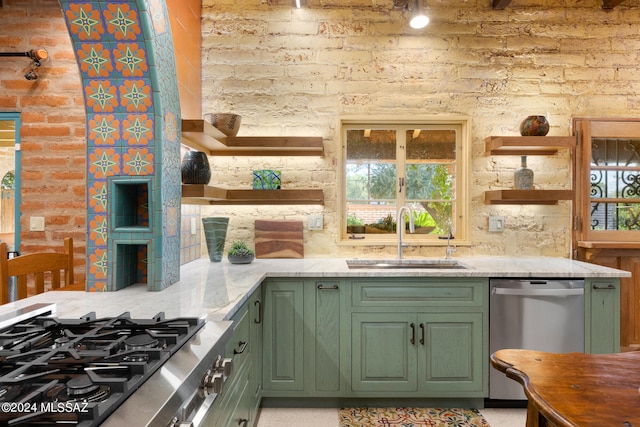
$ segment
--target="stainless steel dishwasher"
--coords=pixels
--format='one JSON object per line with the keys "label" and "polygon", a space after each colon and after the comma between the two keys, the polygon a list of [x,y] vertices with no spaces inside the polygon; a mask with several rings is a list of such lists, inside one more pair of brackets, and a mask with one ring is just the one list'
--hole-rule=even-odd
{"label": "stainless steel dishwasher", "polygon": [[[550,279],[490,279],[490,353],[503,349],[527,349],[557,353],[584,352],[584,280]],[[495,369],[490,367],[489,399],[504,400],[521,400],[526,398],[521,385]]]}

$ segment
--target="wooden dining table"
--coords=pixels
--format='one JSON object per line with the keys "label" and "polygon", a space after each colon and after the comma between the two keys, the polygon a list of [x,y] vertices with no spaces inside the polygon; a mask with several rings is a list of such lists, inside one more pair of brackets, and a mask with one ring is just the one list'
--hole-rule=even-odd
{"label": "wooden dining table", "polygon": [[630,352],[611,354],[594,354],[576,353],[558,354],[528,350],[504,349],[491,354],[491,365],[511,378],[521,383],[528,399],[526,427],[619,427],[640,427],[640,352]]}

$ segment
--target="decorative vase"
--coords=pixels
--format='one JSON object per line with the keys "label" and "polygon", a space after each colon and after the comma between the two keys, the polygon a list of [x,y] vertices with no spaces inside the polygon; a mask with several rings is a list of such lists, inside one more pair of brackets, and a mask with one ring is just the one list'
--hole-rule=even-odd
{"label": "decorative vase", "polygon": [[211,178],[211,171],[208,159],[204,152],[196,151],[189,151],[185,153],[181,166],[182,183],[187,184],[208,184]]}
{"label": "decorative vase", "polygon": [[533,189],[533,180],[534,174],[532,170],[527,167],[526,156],[521,156],[521,167],[514,172],[514,188],[518,190],[528,190]]}
{"label": "decorative vase", "polygon": [[246,264],[250,263],[254,260],[255,256],[254,254],[248,255],[233,255],[229,254],[228,259],[231,264]]}
{"label": "decorative vase", "polygon": [[546,136],[549,131],[549,123],[545,116],[537,115],[532,115],[524,119],[520,125],[520,132],[522,136]]}
{"label": "decorative vase", "polygon": [[228,226],[229,218],[225,217],[210,217],[206,218],[202,218],[203,227],[210,260],[212,262],[219,262],[222,260]]}

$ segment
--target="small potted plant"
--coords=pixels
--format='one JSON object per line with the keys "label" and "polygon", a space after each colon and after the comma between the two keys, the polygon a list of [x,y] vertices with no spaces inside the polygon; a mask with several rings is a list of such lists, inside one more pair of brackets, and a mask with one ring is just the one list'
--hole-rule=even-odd
{"label": "small potted plant", "polygon": [[233,242],[231,248],[228,252],[228,259],[230,263],[235,264],[247,264],[252,262],[254,258],[254,251],[249,248],[243,240]]}

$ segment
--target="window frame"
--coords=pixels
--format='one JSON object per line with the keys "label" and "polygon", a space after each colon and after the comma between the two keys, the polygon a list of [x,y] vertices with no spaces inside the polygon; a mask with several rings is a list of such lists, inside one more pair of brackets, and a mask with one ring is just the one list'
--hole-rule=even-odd
{"label": "window frame", "polygon": [[591,214],[591,201],[598,199],[590,197],[591,184],[590,180],[592,155],[591,151],[593,138],[640,138],[640,119],[593,119],[574,119],[574,124],[578,137],[579,144],[576,153],[576,209],[577,235],[574,243],[581,247],[586,245],[590,242],[624,242],[637,241],[640,234],[639,230],[592,230],[590,226]]}
{"label": "window frame", "polygon": [[[347,130],[357,127],[362,127],[374,129],[389,129],[393,127],[413,126],[436,127],[456,130],[455,189],[455,207],[456,217],[453,226],[455,244],[461,246],[470,245],[469,223],[470,201],[471,151],[471,119],[467,116],[434,116],[400,117],[374,116],[343,116],[339,118],[338,128],[340,132],[340,148],[338,152],[337,195],[338,224],[337,241],[339,245],[371,246],[388,245],[397,245],[397,233],[359,235],[355,240],[346,231],[347,226],[346,151]],[[426,235],[407,233],[403,233],[403,241],[413,245],[428,246],[447,246],[447,240],[433,235]],[[406,162],[400,162],[396,159],[398,177],[406,176],[404,170]]]}

